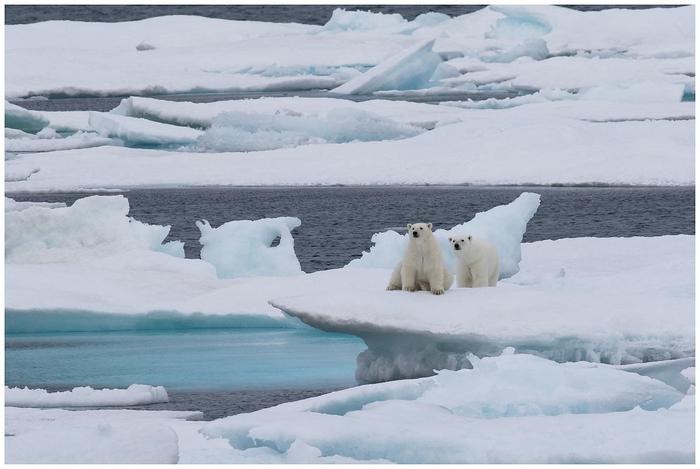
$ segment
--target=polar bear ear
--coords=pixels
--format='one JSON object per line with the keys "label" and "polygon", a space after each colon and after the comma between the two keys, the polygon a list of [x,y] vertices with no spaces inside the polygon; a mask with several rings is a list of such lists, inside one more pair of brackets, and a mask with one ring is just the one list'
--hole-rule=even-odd
{"label": "polar bear ear", "polygon": [[428,223],[427,225],[429,229],[432,229],[433,226],[432,223]]}
{"label": "polar bear ear", "polygon": [[470,241],[472,240],[472,236],[470,234],[468,237],[469,242]]}
{"label": "polar bear ear", "polygon": [[412,227],[412,224],[407,224],[407,230],[408,230],[410,231]]}
{"label": "polar bear ear", "polygon": [[453,242],[453,238],[452,237],[448,237],[448,240],[451,244]]}

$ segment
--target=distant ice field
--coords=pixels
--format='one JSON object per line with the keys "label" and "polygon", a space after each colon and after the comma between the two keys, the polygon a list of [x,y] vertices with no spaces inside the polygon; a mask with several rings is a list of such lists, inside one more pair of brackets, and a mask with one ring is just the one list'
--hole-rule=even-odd
{"label": "distant ice field", "polygon": [[[206,219],[214,226],[233,220],[283,216],[294,216],[301,219],[302,225],[294,230],[294,248],[303,271],[310,272],[341,267],[370,247],[370,238],[374,233],[391,229],[403,229],[407,222],[430,221],[438,228],[448,228],[471,218],[475,213],[512,200],[523,191],[522,187],[446,187],[235,188],[208,188],[133,190],[123,192],[129,199],[132,217],[151,224],[173,225],[167,240],[181,240],[185,242],[185,253],[188,258],[198,258],[201,247],[199,243],[200,232],[194,224],[195,220]],[[664,188],[566,187],[538,187],[532,190],[542,195],[541,207],[528,225],[524,242],[586,236],[607,237],[654,236],[673,234],[694,234],[694,187]],[[81,193],[18,193],[10,196],[18,201],[72,202],[90,194]]]}

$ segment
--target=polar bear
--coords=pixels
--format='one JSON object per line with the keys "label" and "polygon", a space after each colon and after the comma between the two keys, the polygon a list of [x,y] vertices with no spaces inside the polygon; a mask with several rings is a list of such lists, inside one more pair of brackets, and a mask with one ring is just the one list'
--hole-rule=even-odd
{"label": "polar bear", "polygon": [[449,237],[449,241],[453,249],[457,261],[456,274],[458,287],[495,287],[497,283],[499,275],[499,258],[497,250],[493,245],[485,241],[477,239],[470,235]]}
{"label": "polar bear", "polygon": [[444,266],[441,250],[432,231],[432,223],[416,223],[407,225],[409,240],[409,244],[406,250],[402,261],[398,263],[392,274],[387,290],[397,290],[401,289],[405,291],[428,290],[437,295],[443,294],[445,290],[449,289],[453,281],[453,274]]}

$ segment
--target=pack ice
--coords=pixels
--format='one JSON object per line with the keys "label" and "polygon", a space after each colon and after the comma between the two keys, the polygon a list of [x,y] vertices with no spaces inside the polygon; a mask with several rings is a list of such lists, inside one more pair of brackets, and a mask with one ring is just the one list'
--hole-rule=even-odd
{"label": "pack ice", "polygon": [[588,363],[557,363],[527,354],[515,354],[507,350],[503,355],[484,359],[468,356],[473,368],[456,371],[443,370],[433,377],[361,386],[246,414],[228,417],[206,424],[202,431],[209,438],[226,438],[233,448],[229,462],[297,462],[481,463],[690,462],[694,459],[694,390],[686,395],[655,379],[606,366],[593,367]]}

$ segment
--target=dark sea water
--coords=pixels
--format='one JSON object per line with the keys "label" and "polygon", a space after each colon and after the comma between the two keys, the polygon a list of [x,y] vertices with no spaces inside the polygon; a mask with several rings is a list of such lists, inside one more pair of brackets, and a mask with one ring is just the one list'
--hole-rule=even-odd
{"label": "dark sea water", "polygon": [[[155,189],[122,192],[129,199],[132,217],[147,223],[172,226],[168,240],[184,240],[187,258],[198,258],[200,248],[195,220],[207,219],[214,227],[231,220],[286,216],[295,216],[301,219],[303,225],[294,231],[295,249],[303,270],[309,272],[343,266],[369,248],[371,235],[390,229],[402,230],[408,222],[431,222],[438,228],[448,228],[471,219],[476,213],[511,201],[524,191],[541,193],[541,207],[527,226],[524,241],[592,236],[602,237],[656,236],[670,234],[694,234],[695,187],[533,187],[406,186],[400,187],[228,188]],[[63,193],[33,194],[9,194],[17,200],[72,202],[88,193]]]}
{"label": "dark sea water", "polygon": [[[486,5],[164,5],[5,5],[5,24],[22,24],[53,20],[68,20],[94,22],[109,22],[130,21],[165,15],[194,15],[224,19],[275,22],[291,22],[321,25],[325,24],[330,18],[334,9],[343,8],[350,10],[361,10],[385,13],[398,13],[408,20],[412,20],[418,15],[432,11],[454,16],[466,14],[482,8]],[[565,5],[565,7],[586,11],[616,8],[637,9],[659,7],[672,7],[677,5]]]}

